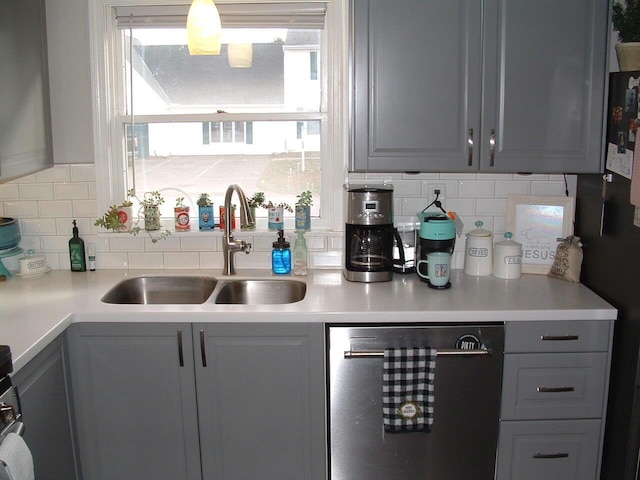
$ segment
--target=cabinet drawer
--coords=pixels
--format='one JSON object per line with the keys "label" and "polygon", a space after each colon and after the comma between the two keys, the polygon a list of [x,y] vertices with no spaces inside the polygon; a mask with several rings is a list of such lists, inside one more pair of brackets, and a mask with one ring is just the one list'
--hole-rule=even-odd
{"label": "cabinet drawer", "polygon": [[591,351],[607,351],[609,346],[610,330],[610,321],[602,320],[592,321],[568,321],[508,322],[505,331],[505,353],[518,352],[568,352]]}
{"label": "cabinet drawer", "polygon": [[500,428],[499,447],[496,480],[593,480],[597,478],[598,460],[600,450],[599,441],[602,423],[598,420],[578,420],[580,421],[502,422]]}
{"label": "cabinet drawer", "polygon": [[579,354],[505,354],[503,379],[502,420],[594,418],[601,418],[603,414],[603,405],[605,393],[607,353],[581,353]]}

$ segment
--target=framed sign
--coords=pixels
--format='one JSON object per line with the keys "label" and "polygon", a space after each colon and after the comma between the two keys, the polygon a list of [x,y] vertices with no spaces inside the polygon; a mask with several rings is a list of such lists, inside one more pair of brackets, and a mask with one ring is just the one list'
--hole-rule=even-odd
{"label": "framed sign", "polygon": [[573,228],[575,205],[575,197],[555,196],[541,196],[507,195],[507,212],[505,230],[513,233],[513,240],[523,245],[522,268],[522,273],[547,274],[552,266],[559,241],[573,234]]}

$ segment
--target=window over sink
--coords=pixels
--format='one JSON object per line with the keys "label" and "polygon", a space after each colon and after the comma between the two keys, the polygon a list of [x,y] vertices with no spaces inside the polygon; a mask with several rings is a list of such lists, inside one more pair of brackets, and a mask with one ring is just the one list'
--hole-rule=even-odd
{"label": "window over sink", "polygon": [[[334,79],[339,78],[347,54],[328,54],[343,48],[336,39],[343,33],[341,16],[332,10],[343,2],[299,2],[246,4],[241,2],[217,3],[223,25],[221,53],[214,56],[189,56],[185,24],[188,5],[146,5],[140,0],[121,0],[121,4],[95,0],[97,10],[110,19],[105,26],[95,24],[98,42],[102,33],[108,47],[104,54],[104,65],[98,60],[98,85],[104,87],[106,96],[99,95],[99,122],[106,130],[98,128],[96,143],[103,146],[97,154],[99,207],[121,202],[130,188],[138,193],[159,190],[165,199],[163,217],[171,217],[175,198],[182,197],[195,208],[197,197],[206,191],[218,206],[229,184],[238,183],[248,196],[261,191],[269,201],[295,204],[297,195],[307,189],[313,193],[312,213],[314,228],[335,228],[335,180],[346,158],[338,125],[344,112]],[[250,46],[249,67],[234,67],[235,46]],[[258,209],[258,221],[266,226],[266,210]],[[292,215],[284,228],[294,225]]]}

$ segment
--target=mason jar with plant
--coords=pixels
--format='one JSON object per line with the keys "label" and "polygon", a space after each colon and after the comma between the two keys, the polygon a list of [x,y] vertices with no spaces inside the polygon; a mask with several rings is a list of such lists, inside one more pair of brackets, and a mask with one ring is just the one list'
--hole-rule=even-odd
{"label": "mason jar with plant", "polygon": [[615,45],[620,71],[631,71],[640,70],[640,0],[626,0],[626,6],[619,2],[615,2],[613,6],[612,19],[613,27],[618,33],[618,37],[620,42]]}
{"label": "mason jar with plant", "polygon": [[310,208],[313,204],[313,196],[311,191],[307,190],[297,195],[297,201],[295,205],[295,230],[309,230],[311,218]]}
{"label": "mason jar with plant", "polygon": [[213,202],[210,197],[208,193],[201,193],[196,203],[198,206],[199,230],[210,230],[214,229],[215,224],[213,206]]}
{"label": "mason jar with plant", "polygon": [[175,227],[176,231],[190,231],[190,207],[184,203],[184,197],[177,197],[176,202],[174,209],[174,213]]}

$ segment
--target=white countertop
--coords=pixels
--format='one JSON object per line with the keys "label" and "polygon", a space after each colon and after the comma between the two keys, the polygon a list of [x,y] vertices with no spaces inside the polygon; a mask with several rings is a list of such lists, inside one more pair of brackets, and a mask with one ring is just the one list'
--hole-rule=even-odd
{"label": "white countertop", "polygon": [[[75,273],[64,271],[53,271],[38,277],[14,277],[0,284],[0,344],[11,345],[15,371],[19,370],[72,322],[335,322],[376,322],[391,323],[414,322],[446,322],[542,320],[608,320],[616,318],[618,311],[584,286],[540,275],[523,275],[520,279],[504,280],[493,277],[474,277],[465,275],[459,270],[453,272],[451,290],[432,290],[415,275],[394,275],[393,281],[367,284],[346,281],[339,270],[316,270],[307,277],[277,276],[266,270],[239,270],[235,277],[223,277],[219,271],[195,270],[104,270],[92,272]],[[120,280],[145,275],[198,275],[213,276],[221,280],[251,278],[293,279],[308,283],[305,299],[297,303],[281,305],[216,305],[212,301],[197,305],[117,305],[101,303],[100,297]]]}

